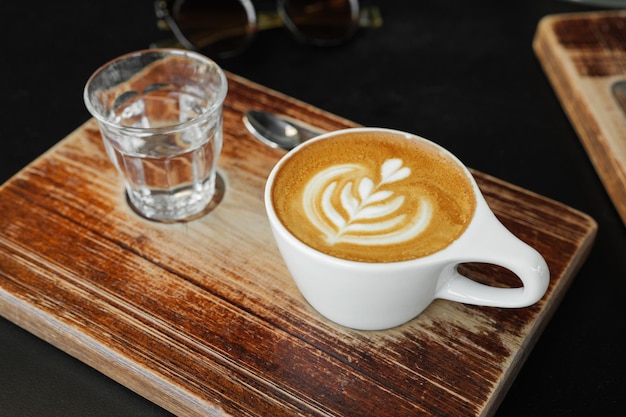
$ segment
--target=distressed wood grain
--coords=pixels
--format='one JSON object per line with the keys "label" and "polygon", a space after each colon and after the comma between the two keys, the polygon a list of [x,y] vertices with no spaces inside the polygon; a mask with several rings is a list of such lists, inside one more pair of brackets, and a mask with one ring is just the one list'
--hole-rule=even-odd
{"label": "distressed wood grain", "polygon": [[535,52],[563,107],[576,131],[622,220],[626,223],[626,11],[610,11],[560,14],[544,17],[539,23],[533,44]]}
{"label": "distressed wood grain", "polygon": [[[474,173],[489,203],[506,226],[545,255],[551,271],[551,284],[543,300],[526,309],[505,309],[478,307],[437,300],[422,315],[401,327],[379,332],[355,331],[333,324],[316,313],[303,299],[282,263],[265,217],[262,197],[265,179],[283,151],[271,149],[253,139],[241,122],[242,113],[251,107],[280,112],[327,130],[355,125],[351,122],[229,73],[229,91],[224,110],[225,145],[219,161],[219,173],[225,184],[224,198],[206,217],[186,223],[162,224],[144,220],[127,207],[122,182],[104,153],[96,123],[91,119],[0,187],[0,314],[177,415],[284,416],[487,416],[493,413],[587,255],[597,231],[593,219],[566,206],[481,173]],[[485,264],[466,264],[465,272],[476,280],[501,285],[517,285],[517,279],[507,271]]]}

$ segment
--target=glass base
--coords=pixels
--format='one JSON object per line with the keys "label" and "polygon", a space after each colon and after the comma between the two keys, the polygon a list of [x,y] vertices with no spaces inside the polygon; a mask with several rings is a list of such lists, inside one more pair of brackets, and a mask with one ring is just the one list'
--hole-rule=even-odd
{"label": "glass base", "polygon": [[204,216],[213,210],[222,200],[225,193],[225,183],[220,174],[216,172],[214,189],[212,194],[206,203],[197,202],[188,207],[184,207],[177,210],[167,210],[159,211],[155,209],[143,210],[135,205],[127,192],[126,197],[127,202],[133,211],[137,214],[146,219],[162,223],[176,223],[192,221]]}

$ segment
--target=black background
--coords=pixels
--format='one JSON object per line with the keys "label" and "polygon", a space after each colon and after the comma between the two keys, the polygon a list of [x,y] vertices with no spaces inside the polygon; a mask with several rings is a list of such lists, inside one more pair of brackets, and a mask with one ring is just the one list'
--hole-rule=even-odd
{"label": "black background", "polygon": [[[377,30],[362,31],[347,44],[327,49],[301,45],[281,29],[260,33],[247,53],[235,59],[218,61],[225,69],[361,124],[407,130],[436,141],[456,154],[466,165],[564,203],[593,216],[600,228],[595,246],[500,406],[496,416],[623,416],[626,405],[621,387],[624,373],[623,345],[626,268],[626,235],[624,227],[531,49],[531,44],[539,19],[547,14],[593,10],[589,7],[553,0],[502,1],[498,0],[379,0],[385,26]],[[0,181],[4,181],[90,118],[82,100],[82,89],[89,75],[101,64],[124,53],[143,48],[170,35],[157,30],[151,1],[32,2],[19,0],[3,3],[1,33],[3,42],[0,63]],[[169,413],[4,319],[0,319],[0,416],[161,416]]]}

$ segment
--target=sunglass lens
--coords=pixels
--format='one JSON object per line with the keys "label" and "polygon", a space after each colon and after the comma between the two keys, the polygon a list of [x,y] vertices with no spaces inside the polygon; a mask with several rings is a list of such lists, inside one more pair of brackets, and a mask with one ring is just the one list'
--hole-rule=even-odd
{"label": "sunglass lens", "polygon": [[228,57],[236,54],[246,47],[256,32],[256,17],[254,9],[249,0],[179,0],[174,3],[171,13],[180,31],[191,43],[197,49],[209,56],[215,56]]}
{"label": "sunglass lens", "polygon": [[279,0],[279,9],[288,28],[297,35],[304,40],[320,44],[331,44],[340,42],[351,36],[358,26],[359,5],[357,0]]}

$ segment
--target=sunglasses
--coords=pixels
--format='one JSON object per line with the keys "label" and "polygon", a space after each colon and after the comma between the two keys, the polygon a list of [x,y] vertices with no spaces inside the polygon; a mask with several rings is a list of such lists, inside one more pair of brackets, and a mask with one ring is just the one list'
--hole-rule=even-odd
{"label": "sunglasses", "polygon": [[359,0],[277,0],[275,9],[258,13],[250,0],[155,0],[155,10],[158,28],[171,31],[182,46],[209,56],[228,58],[239,54],[249,45],[258,31],[280,27],[286,27],[299,41],[321,46],[338,44],[352,37],[359,27],[376,28],[383,24],[379,9],[373,6],[361,7]]}

